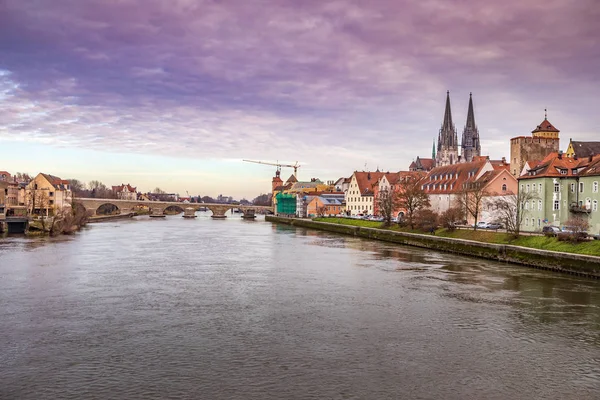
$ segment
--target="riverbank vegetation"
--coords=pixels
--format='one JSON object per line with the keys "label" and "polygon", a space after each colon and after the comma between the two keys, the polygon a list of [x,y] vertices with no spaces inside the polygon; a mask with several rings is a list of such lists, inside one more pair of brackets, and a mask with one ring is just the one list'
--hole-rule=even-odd
{"label": "riverbank vegetation", "polygon": [[[529,248],[570,253],[587,255],[600,256],[600,240],[593,240],[577,242],[560,241],[558,238],[545,236],[535,235],[528,236],[522,235],[516,236],[512,233],[467,229],[458,229],[438,228],[432,233],[428,232],[437,236],[450,238],[470,240],[486,243],[515,245]],[[314,218],[315,221],[382,229],[387,230],[411,233],[424,234],[424,230],[412,229],[394,224],[386,227],[385,223],[373,221],[345,218],[323,217],[325,218]]]}

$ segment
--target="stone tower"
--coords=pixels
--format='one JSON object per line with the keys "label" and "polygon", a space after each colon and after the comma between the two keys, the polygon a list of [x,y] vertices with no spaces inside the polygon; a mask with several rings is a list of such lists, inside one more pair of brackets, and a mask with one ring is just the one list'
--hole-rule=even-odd
{"label": "stone tower", "polygon": [[449,93],[448,90],[447,95],[444,118],[438,137],[437,154],[435,159],[436,161],[436,167],[454,164],[459,162],[458,151],[458,142],[456,129],[452,121]]}
{"label": "stone tower", "polygon": [[560,147],[559,130],[554,127],[547,119],[547,114],[545,114],[545,119],[532,132],[532,136],[522,136],[511,138],[511,157],[510,170],[513,175],[519,177],[527,161],[538,162],[545,158],[549,154],[553,152],[558,152]]}
{"label": "stone tower", "polygon": [[481,156],[481,151],[479,133],[478,129],[475,123],[474,111],[473,107],[472,94],[471,92],[468,107],[468,112],[466,124],[462,134],[461,153],[461,162],[471,162],[475,156]]}

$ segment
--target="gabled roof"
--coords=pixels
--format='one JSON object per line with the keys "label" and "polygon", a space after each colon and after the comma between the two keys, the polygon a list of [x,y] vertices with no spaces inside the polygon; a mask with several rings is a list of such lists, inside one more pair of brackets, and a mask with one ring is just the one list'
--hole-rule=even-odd
{"label": "gabled roof", "polygon": [[298,182],[298,181],[295,175],[292,174],[287,180],[286,183],[294,183]]}
{"label": "gabled roof", "polygon": [[361,172],[355,171],[354,174],[361,196],[368,195],[373,195],[373,187],[385,173],[377,171],[375,172]]}
{"label": "gabled roof", "polygon": [[136,192],[137,187],[133,187],[129,184],[122,184],[118,186],[112,186],[112,190],[115,192],[122,192],[126,190],[128,192]]}
{"label": "gabled roof", "polygon": [[574,155],[579,158],[592,156],[600,153],[600,142],[592,142],[574,141],[570,141],[574,151]]}
{"label": "gabled roof", "polygon": [[532,133],[543,132],[561,132],[553,126],[547,119],[543,119],[545,120],[540,124],[532,131]]}
{"label": "gabled roof", "polygon": [[52,185],[57,189],[60,190],[66,190],[68,185],[69,185],[69,181],[68,180],[64,180],[58,177],[52,175],[41,173],[42,176]]}
{"label": "gabled roof", "polygon": [[[591,165],[600,160],[600,155],[594,156],[590,161],[590,157],[582,158],[573,158],[567,157],[561,153],[553,152],[545,157],[541,162],[531,168],[526,174],[518,178],[521,179],[533,179],[541,177],[566,177],[595,175],[596,173],[590,171],[595,168]],[[600,176],[600,169],[598,173]]]}
{"label": "gabled roof", "polygon": [[409,167],[409,170],[413,171],[418,170],[428,171],[435,167],[435,160],[431,158],[422,158],[418,156],[417,156],[416,160],[411,163]]}
{"label": "gabled roof", "polygon": [[491,171],[494,169],[487,159],[468,163],[461,163],[437,167],[430,171],[421,181],[427,194],[453,194],[461,191],[465,182],[473,182],[486,170]]}
{"label": "gabled roof", "polygon": [[600,154],[596,154],[596,155],[591,157],[591,161],[587,158],[588,162],[587,166],[583,171],[579,172],[579,176],[600,176]]}

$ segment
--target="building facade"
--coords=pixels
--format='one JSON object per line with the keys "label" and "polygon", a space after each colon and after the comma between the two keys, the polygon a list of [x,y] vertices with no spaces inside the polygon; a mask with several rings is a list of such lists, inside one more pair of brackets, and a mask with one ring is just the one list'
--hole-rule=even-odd
{"label": "building facade", "polygon": [[137,192],[136,187],[133,187],[129,184],[122,184],[118,186],[112,186],[112,190],[115,195],[117,199],[126,200],[130,200],[135,201],[137,198]]}
{"label": "building facade", "polygon": [[536,193],[536,199],[530,201],[524,205],[525,216],[521,227],[522,231],[539,231],[545,226],[565,227],[569,219],[578,216],[586,219],[590,225],[589,233],[600,234],[600,213],[597,206],[600,201],[599,187],[600,183],[600,155],[577,159],[565,156],[561,153],[551,153],[540,163],[519,178],[519,190]]}
{"label": "building facade", "polygon": [[45,215],[52,215],[64,208],[71,207],[72,197],[72,193],[70,187],[69,182],[58,177],[49,174],[39,173],[33,180],[26,185],[25,190],[25,203],[30,214]]}
{"label": "building facade", "polygon": [[379,171],[373,172],[361,172],[355,171],[352,175],[348,189],[345,194],[345,201],[346,205],[345,209],[347,214],[352,215],[364,214],[363,215],[373,214],[374,210],[374,187],[384,173]]}

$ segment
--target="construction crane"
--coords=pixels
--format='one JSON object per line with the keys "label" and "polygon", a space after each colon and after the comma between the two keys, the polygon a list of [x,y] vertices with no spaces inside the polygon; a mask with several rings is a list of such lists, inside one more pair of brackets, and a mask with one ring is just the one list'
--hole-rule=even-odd
{"label": "construction crane", "polygon": [[261,164],[268,165],[277,166],[278,173],[281,169],[281,167],[286,167],[295,169],[294,170],[294,176],[297,177],[297,169],[301,167],[302,166],[298,164],[298,161],[295,162],[295,164],[287,164],[273,163],[261,161],[249,160],[243,160],[244,162],[248,162]]}

